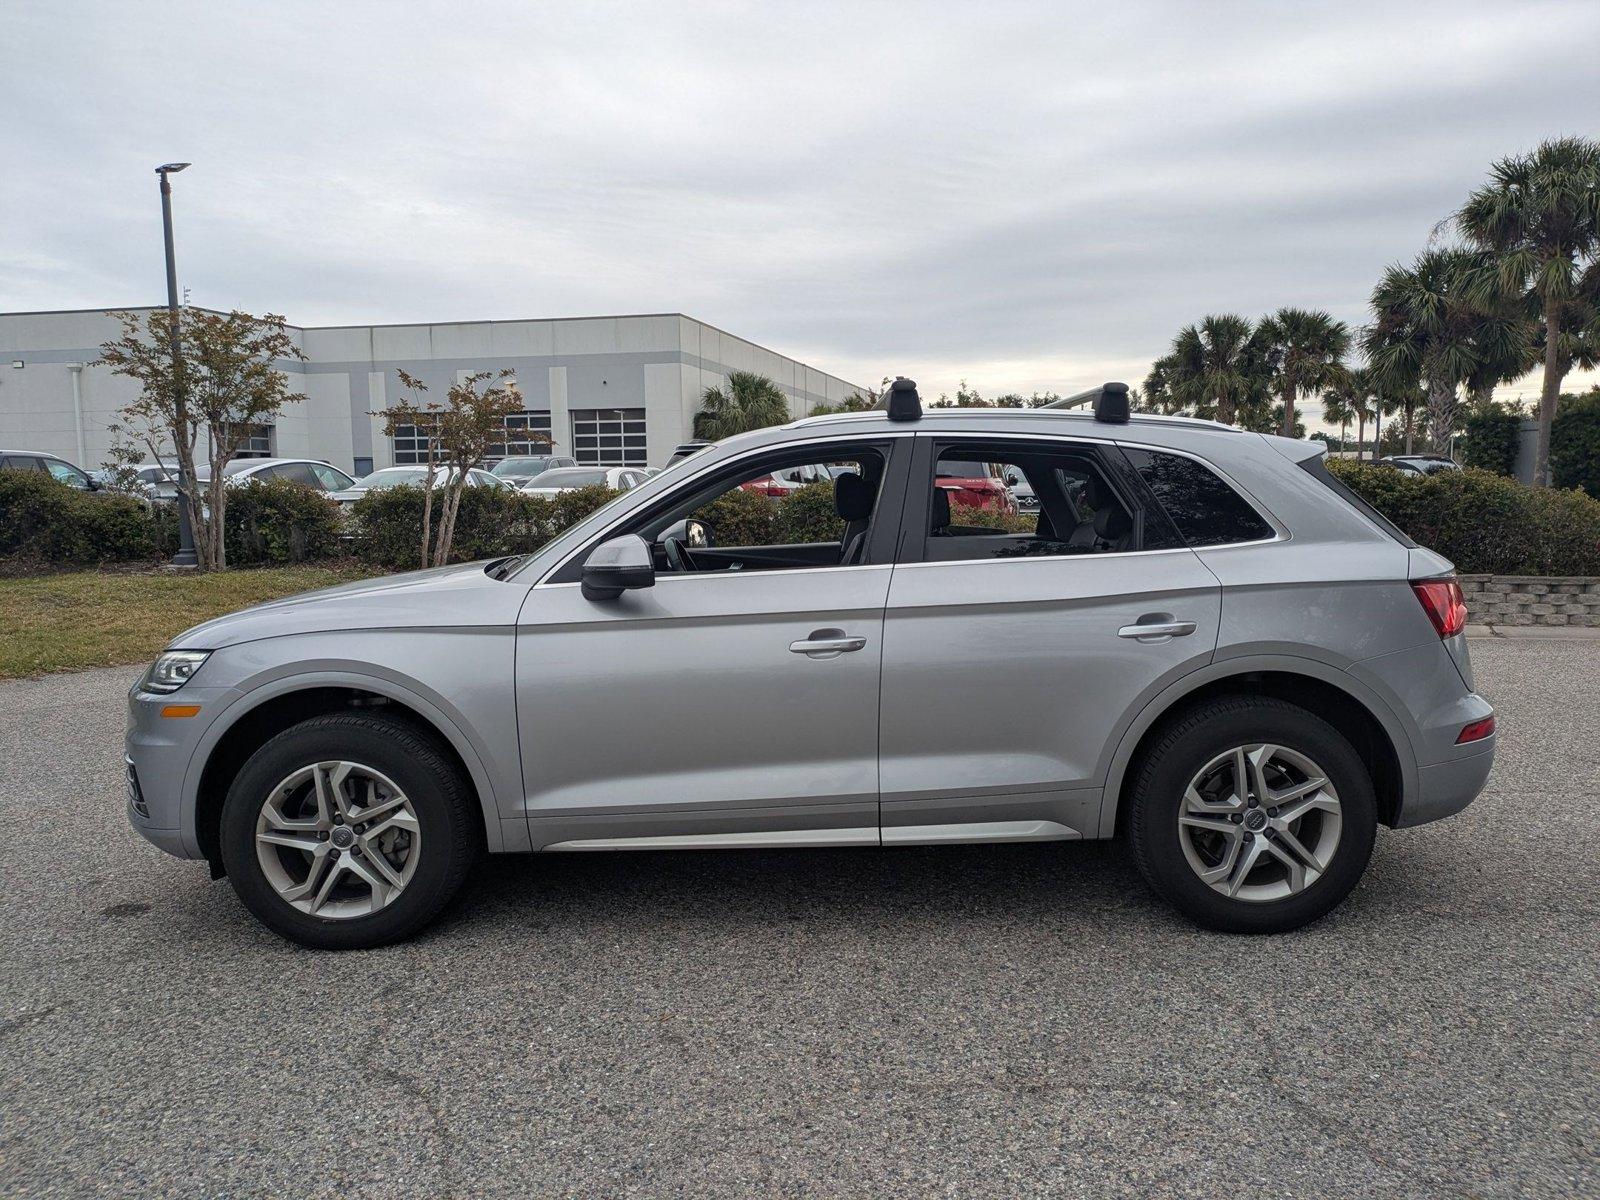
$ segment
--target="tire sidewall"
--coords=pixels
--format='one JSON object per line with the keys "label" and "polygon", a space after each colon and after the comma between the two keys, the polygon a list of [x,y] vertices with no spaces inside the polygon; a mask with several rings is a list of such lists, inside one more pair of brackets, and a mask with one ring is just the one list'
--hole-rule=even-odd
{"label": "tire sidewall", "polygon": [[[436,755],[415,754],[415,734],[400,726],[368,718],[330,719],[308,721],[275,737],[254,754],[236,776],[223,806],[219,844],[230,881],[245,906],[270,929],[294,941],[319,948],[348,949],[376,946],[404,938],[432,918],[448,899],[459,871],[451,856],[460,843],[455,826],[460,814],[455,811],[448,773],[442,779]],[[410,800],[420,828],[420,857],[414,874],[398,897],[378,913],[337,920],[304,913],[280,897],[266,877],[257,858],[255,839],[258,816],[272,789],[297,770],[315,762],[341,759],[369,766],[394,781]]]}
{"label": "tire sidewall", "polygon": [[[1329,724],[1305,710],[1279,701],[1236,700],[1217,703],[1181,722],[1141,773],[1132,830],[1142,868],[1161,892],[1187,914],[1207,926],[1230,932],[1282,932],[1316,920],[1341,902],[1360,879],[1370,858],[1376,830],[1376,804],[1369,772],[1347,739]],[[1301,893],[1274,901],[1245,901],[1222,896],[1199,878],[1184,855],[1177,821],[1187,786],[1197,772],[1220,753],[1250,743],[1273,743],[1306,755],[1325,772],[1337,791],[1341,806],[1341,837],[1328,869]]]}

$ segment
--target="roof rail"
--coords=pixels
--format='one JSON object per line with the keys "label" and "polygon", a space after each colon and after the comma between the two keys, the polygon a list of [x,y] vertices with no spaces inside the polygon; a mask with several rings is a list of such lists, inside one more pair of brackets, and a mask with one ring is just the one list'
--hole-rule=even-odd
{"label": "roof rail", "polygon": [[1092,402],[1095,421],[1106,423],[1127,424],[1130,418],[1129,385],[1121,382],[1107,382],[1096,388],[1051,402],[1041,407],[1049,409],[1070,409]]}

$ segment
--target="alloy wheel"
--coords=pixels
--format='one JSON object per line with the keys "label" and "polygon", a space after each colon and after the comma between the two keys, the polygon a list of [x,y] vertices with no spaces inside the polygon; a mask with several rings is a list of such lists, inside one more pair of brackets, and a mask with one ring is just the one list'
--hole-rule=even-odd
{"label": "alloy wheel", "polygon": [[282,899],[304,913],[330,919],[352,919],[376,913],[395,901],[414,876],[421,853],[421,829],[411,801],[393,781],[369,766],[335,759],[310,764],[295,771],[270,791],[258,814],[255,835],[257,859],[265,877]]}
{"label": "alloy wheel", "polygon": [[1340,844],[1343,811],[1336,789],[1324,771],[1306,755],[1282,745],[1250,744],[1232,748],[1208,761],[1187,785],[1178,816],[1178,832],[1185,858],[1200,880],[1225,897],[1250,902],[1269,902],[1297,895],[1314,884],[1327,870]]}

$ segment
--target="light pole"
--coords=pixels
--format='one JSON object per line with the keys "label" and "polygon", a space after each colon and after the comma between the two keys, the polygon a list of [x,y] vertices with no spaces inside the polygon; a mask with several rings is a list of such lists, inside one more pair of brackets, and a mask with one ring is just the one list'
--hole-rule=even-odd
{"label": "light pole", "polygon": [[[178,297],[171,209],[171,188],[168,175],[185,170],[191,163],[166,163],[155,169],[160,179],[171,353],[175,388],[175,435],[182,437],[187,427],[187,396],[181,374]],[[180,546],[172,563],[176,566],[196,566],[198,562],[189,507],[191,481],[185,464],[186,456],[180,452],[178,456],[178,510]]]}

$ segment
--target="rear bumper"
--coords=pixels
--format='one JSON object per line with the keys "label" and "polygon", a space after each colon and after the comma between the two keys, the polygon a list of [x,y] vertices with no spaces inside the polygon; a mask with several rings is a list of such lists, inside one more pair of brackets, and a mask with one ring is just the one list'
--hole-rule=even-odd
{"label": "rear bumper", "polygon": [[1491,736],[1480,743],[1484,749],[1457,759],[1419,767],[1416,794],[1406,799],[1395,823],[1396,828],[1410,827],[1441,819],[1459,813],[1481,793],[1487,781],[1493,764],[1495,739]]}

